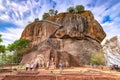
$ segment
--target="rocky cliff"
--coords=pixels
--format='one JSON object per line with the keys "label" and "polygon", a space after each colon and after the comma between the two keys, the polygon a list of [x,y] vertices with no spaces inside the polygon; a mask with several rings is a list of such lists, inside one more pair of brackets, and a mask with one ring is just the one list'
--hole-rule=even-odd
{"label": "rocky cliff", "polygon": [[[90,11],[83,11],[85,12],[77,13],[61,13],[47,18],[46,21],[37,21],[30,24],[26,27],[22,34],[21,39],[26,39],[30,40],[30,44],[34,47],[35,46],[37,46],[35,51],[33,51],[25,55],[24,56],[22,61],[20,62],[23,63],[23,64],[29,61],[32,63],[32,62],[36,62],[39,61],[39,63],[46,66],[48,61],[50,66],[51,63],[52,65],[51,61],[54,62],[55,66],[56,66],[60,65],[58,63],[68,64],[66,65],[69,66],[77,66],[86,64],[90,64],[90,57],[92,53],[101,49],[101,45],[100,44],[105,37],[106,35],[101,26],[94,18],[94,17]],[[32,55],[36,55],[36,57],[32,58],[34,57],[29,58],[29,60],[26,60],[26,58],[32,56]],[[40,56],[42,56],[42,58],[38,58],[38,54]],[[30,56],[27,56],[28,55]]]}
{"label": "rocky cliff", "polygon": [[120,37],[116,36],[112,37],[111,39],[107,40],[105,44],[103,49],[104,49],[106,60],[106,65],[110,66],[111,65],[119,65],[120,67]]}

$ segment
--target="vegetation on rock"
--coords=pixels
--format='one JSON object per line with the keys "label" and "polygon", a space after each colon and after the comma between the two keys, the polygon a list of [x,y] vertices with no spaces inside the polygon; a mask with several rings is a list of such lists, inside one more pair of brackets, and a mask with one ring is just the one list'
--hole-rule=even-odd
{"label": "vegetation on rock", "polygon": [[39,21],[39,18],[35,18],[34,22]]}
{"label": "vegetation on rock", "polygon": [[49,13],[44,13],[42,17],[42,19],[46,19],[46,18],[50,17]]}
{"label": "vegetation on rock", "polygon": [[51,9],[50,9],[48,13],[44,13],[42,17],[42,19],[45,19],[51,16],[53,16],[57,14],[59,12],[57,10]]}
{"label": "vegetation on rock", "polygon": [[91,58],[91,62],[92,64],[101,65],[105,65],[105,61],[106,62],[103,50],[101,50],[97,52],[92,54]]}
{"label": "vegetation on rock", "polygon": [[71,13],[76,13],[83,12],[85,8],[84,7],[83,5],[78,5],[74,8],[75,7],[70,7],[66,10]]}
{"label": "vegetation on rock", "polygon": [[75,11],[74,7],[70,7],[66,10],[71,13],[75,13]]}
{"label": "vegetation on rock", "polygon": [[75,11],[78,12],[84,11],[84,6],[82,5],[78,5],[75,7]]}

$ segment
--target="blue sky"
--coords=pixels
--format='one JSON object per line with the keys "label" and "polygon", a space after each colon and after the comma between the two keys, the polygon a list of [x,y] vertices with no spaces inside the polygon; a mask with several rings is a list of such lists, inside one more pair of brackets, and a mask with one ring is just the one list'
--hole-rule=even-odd
{"label": "blue sky", "polygon": [[106,39],[110,39],[109,38],[117,35],[118,37],[120,34],[120,8],[120,0],[0,0],[0,34],[2,34],[3,44],[5,44],[6,45],[11,43],[20,38],[21,34],[25,27],[28,23],[33,21],[34,19],[34,18],[38,17],[40,19],[42,18],[42,14],[45,12],[48,12],[49,9],[53,9],[58,10],[59,14],[60,12],[64,12],[66,11],[68,7],[72,6],[75,7],[76,5],[80,5],[80,4],[84,5],[86,10],[91,10],[91,11],[94,15],[95,18],[102,26],[107,35]]}

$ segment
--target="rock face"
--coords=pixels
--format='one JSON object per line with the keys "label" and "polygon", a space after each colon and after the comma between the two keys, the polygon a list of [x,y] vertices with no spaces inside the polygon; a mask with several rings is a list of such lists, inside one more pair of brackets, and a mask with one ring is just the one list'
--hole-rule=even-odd
{"label": "rock face", "polygon": [[110,66],[111,65],[116,65],[120,66],[120,37],[116,36],[113,37],[109,40],[107,40],[105,45],[103,49],[104,49],[106,60],[106,65]]}
{"label": "rock face", "polygon": [[[28,53],[23,56],[23,61],[22,59],[21,64],[24,64],[28,62],[29,61],[30,63],[34,62],[38,62],[43,66],[49,66],[53,64],[57,67],[58,67],[60,62],[61,64],[62,62],[63,66],[78,66],[88,64],[90,64],[90,58],[92,53],[101,49],[101,45],[100,44],[105,37],[106,35],[101,26],[94,18],[91,12],[89,11],[83,11],[85,12],[77,13],[61,13],[47,18],[47,21],[37,21],[30,24],[26,27],[22,34],[21,39],[26,39],[30,40],[30,42],[31,46],[36,47],[35,51],[32,51]],[[64,27],[59,28],[59,25],[61,25]],[[35,55],[35,57],[33,57],[31,56]],[[26,58],[28,58],[30,59],[26,60]],[[48,22],[48,21],[52,21],[53,22]],[[51,23],[54,22],[55,24]],[[30,58],[28,57],[32,57]]]}

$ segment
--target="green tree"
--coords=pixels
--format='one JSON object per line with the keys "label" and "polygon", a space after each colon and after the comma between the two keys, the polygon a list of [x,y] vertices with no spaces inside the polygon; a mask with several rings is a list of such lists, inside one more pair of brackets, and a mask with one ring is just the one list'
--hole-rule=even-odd
{"label": "green tree", "polygon": [[105,65],[105,58],[103,50],[101,50],[97,52],[92,54],[91,58],[91,62],[92,64],[101,65]]}
{"label": "green tree", "polygon": [[2,41],[2,37],[1,39],[2,35],[0,33],[0,44]]}
{"label": "green tree", "polygon": [[26,48],[27,44],[28,46],[29,41],[25,39],[19,39],[21,40],[17,40],[11,44],[8,45],[7,49],[10,51],[16,51],[21,49]]}
{"label": "green tree", "polygon": [[34,22],[39,21],[39,18],[35,18]]}
{"label": "green tree", "polygon": [[3,36],[0,34],[0,53],[5,53],[6,50],[5,45],[1,45],[2,39],[1,37]]}
{"label": "green tree", "polygon": [[85,9],[83,5],[77,5],[75,8],[76,13],[77,12],[81,12],[85,10],[83,9]]}
{"label": "green tree", "polygon": [[6,48],[5,45],[0,45],[0,53],[5,53],[6,52]]}
{"label": "green tree", "polygon": [[66,10],[71,13],[75,13],[75,11],[74,7],[70,7]]}
{"label": "green tree", "polygon": [[49,13],[44,13],[42,17],[42,19],[46,19],[46,18],[50,17]]}
{"label": "green tree", "polygon": [[49,11],[49,15],[52,16],[56,15],[55,14],[55,13],[54,9],[50,9]]}
{"label": "green tree", "polygon": [[5,55],[6,49],[5,45],[1,45],[2,39],[1,37],[3,36],[0,34],[0,64],[3,64],[5,62],[1,59],[3,59],[6,54]]}
{"label": "green tree", "polygon": [[55,15],[57,15],[58,11],[56,9],[55,11]]}
{"label": "green tree", "polygon": [[7,49],[10,51],[14,51],[13,57],[13,61],[14,63],[18,63],[22,60],[23,54],[27,51],[29,46],[28,47],[29,41],[24,39],[19,39],[21,40],[17,40],[11,44],[8,45]]}

